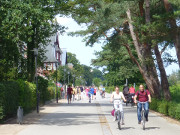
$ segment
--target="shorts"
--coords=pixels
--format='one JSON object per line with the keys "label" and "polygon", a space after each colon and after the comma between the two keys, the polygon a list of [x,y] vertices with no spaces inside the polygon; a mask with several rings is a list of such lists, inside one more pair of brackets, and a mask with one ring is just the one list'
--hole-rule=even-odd
{"label": "shorts", "polygon": [[67,94],[69,100],[70,99],[72,98],[72,94]]}
{"label": "shorts", "polygon": [[93,94],[96,95],[96,93]]}

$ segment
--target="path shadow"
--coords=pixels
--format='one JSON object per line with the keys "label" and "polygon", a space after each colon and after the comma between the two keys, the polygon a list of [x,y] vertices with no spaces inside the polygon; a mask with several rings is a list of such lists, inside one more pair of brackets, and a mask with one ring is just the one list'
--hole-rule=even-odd
{"label": "path shadow", "polygon": [[95,112],[94,114],[90,113],[82,114],[84,113],[49,113],[51,114],[47,114],[39,120],[34,123],[34,124],[41,125],[48,125],[65,126],[78,125],[95,124],[100,122],[98,121],[96,122],[93,120],[97,119],[97,115]]}
{"label": "path shadow", "polygon": [[146,127],[145,130],[149,130],[160,129],[160,127]]}
{"label": "path shadow", "polygon": [[[132,129],[136,129],[133,127],[122,127],[121,130],[125,130]],[[118,129],[118,128],[117,127],[117,129]]]}

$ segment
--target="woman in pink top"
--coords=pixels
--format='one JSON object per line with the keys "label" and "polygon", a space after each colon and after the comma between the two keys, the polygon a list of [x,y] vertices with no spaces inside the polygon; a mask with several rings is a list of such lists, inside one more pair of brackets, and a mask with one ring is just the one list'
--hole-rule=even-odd
{"label": "woman in pink top", "polygon": [[132,85],[129,90],[130,95],[131,94],[135,94],[135,88],[132,86],[134,85]]}
{"label": "woman in pink top", "polygon": [[88,97],[88,93],[89,91],[88,87],[86,87],[85,91],[86,93],[87,98]]}

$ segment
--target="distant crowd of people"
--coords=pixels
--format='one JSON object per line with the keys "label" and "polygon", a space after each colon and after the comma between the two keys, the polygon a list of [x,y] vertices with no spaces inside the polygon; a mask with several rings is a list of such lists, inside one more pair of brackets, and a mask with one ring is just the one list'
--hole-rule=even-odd
{"label": "distant crowd of people", "polygon": [[[71,87],[71,85],[68,85],[67,92],[67,96],[68,104],[72,103],[70,102],[73,101],[77,100],[77,101],[86,99],[90,100],[89,101],[90,104],[92,99],[93,100],[96,99],[96,94],[98,90],[98,88],[94,86],[88,86],[90,87],[85,86],[81,86]],[[102,88],[100,91],[100,93],[105,95],[105,88]]]}

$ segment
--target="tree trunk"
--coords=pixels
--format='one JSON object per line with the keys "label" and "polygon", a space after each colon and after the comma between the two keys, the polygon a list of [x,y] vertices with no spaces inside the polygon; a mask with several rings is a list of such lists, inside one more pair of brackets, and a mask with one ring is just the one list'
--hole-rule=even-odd
{"label": "tree trunk", "polygon": [[[165,99],[168,100],[172,99],[171,98],[169,88],[168,81],[165,69],[164,68],[163,62],[158,48],[158,45],[156,45],[154,49],[158,65],[161,77],[161,87],[163,91]],[[145,0],[145,16],[146,24],[149,24],[151,22],[150,19],[150,0]],[[151,45],[149,45],[149,46],[151,50]]]}
{"label": "tree trunk", "polygon": [[[176,19],[172,18],[169,20],[169,21],[172,31],[173,38],[176,51],[177,59],[178,59],[179,67],[180,69],[180,31],[178,31],[178,27],[176,23]],[[171,5],[168,0],[161,0],[164,2],[164,6],[166,10],[166,12],[171,12],[173,15],[173,9]]]}
{"label": "tree trunk", "polygon": [[140,48],[140,44],[139,44],[136,36],[134,30],[132,23],[130,10],[128,9],[127,13],[126,11],[129,21],[129,25],[131,37],[132,37],[133,41],[138,57],[140,60],[139,69],[141,73],[142,74],[145,81],[153,97],[160,98],[160,85],[156,70],[152,56],[151,47],[150,47],[147,45],[142,47],[142,45]]}
{"label": "tree trunk", "polygon": [[[36,34],[34,34],[30,37],[32,37],[32,41],[27,43],[27,67],[28,81],[32,82],[33,80],[34,82],[35,72],[35,59],[33,50],[35,47],[35,42],[34,35]],[[35,31],[35,27],[33,27],[33,31]]]}
{"label": "tree trunk", "polygon": [[169,101],[171,99],[171,95],[170,94],[168,81],[165,69],[163,63],[163,59],[162,61],[161,55],[159,51],[158,46],[155,46],[154,50],[155,52],[156,57],[158,66],[160,71],[161,83],[161,88],[162,88],[165,99]]}

